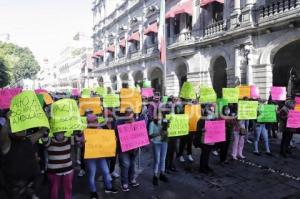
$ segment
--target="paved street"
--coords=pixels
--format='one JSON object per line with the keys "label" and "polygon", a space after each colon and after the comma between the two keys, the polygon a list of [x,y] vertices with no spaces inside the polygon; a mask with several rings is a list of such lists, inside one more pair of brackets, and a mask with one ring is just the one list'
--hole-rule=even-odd
{"label": "paved street", "polygon": [[[141,185],[138,189],[133,189],[128,193],[119,192],[117,195],[110,195],[104,194],[102,187],[102,182],[97,183],[100,191],[100,198],[128,198],[132,199],[147,198],[158,198],[162,199],[169,198],[175,199],[188,198],[192,199],[201,198],[226,198],[230,199],[241,198],[257,198],[272,199],[281,198],[296,199],[300,198],[300,155],[299,151],[300,147],[300,142],[299,135],[296,136],[296,148],[291,157],[285,159],[279,156],[279,147],[280,139],[271,139],[271,147],[275,157],[271,157],[264,155],[258,157],[252,154],[252,145],[246,143],[245,154],[247,158],[245,161],[231,161],[229,165],[224,166],[218,165],[218,157],[212,156],[211,164],[216,174],[208,176],[197,172],[200,150],[198,149],[194,150],[197,155],[194,155],[197,159],[195,163],[184,163],[186,164],[177,163],[179,172],[171,174],[169,174],[170,184],[160,183],[159,187],[152,186],[152,155],[150,147],[142,149],[140,173],[138,179]],[[73,196],[74,199],[85,199],[89,198],[89,192],[87,188],[87,179],[75,177]],[[47,191],[47,186],[44,186],[42,199],[47,199],[49,195]],[[119,186],[119,180],[114,183]]]}

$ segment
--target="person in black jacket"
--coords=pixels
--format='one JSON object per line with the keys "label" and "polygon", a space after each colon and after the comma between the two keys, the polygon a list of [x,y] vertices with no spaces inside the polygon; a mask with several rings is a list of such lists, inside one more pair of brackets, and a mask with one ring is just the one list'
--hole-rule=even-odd
{"label": "person in black jacket", "polygon": [[200,163],[199,172],[207,174],[212,173],[213,173],[213,168],[212,170],[209,166],[209,160],[212,149],[214,145],[215,144],[204,144],[202,140],[204,140],[205,126],[205,121],[208,120],[214,120],[216,117],[214,113],[215,111],[214,112],[215,107],[212,105],[207,105],[205,108],[203,115],[204,116],[200,119],[199,120],[197,124],[197,132],[194,139],[194,143],[195,147],[200,147],[202,151],[201,152],[200,159]]}

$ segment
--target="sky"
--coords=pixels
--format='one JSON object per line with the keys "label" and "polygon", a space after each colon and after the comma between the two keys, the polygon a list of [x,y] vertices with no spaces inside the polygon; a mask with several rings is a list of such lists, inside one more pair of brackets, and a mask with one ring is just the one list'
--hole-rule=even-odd
{"label": "sky", "polygon": [[82,32],[90,38],[92,34],[93,16],[92,10],[92,0],[0,0],[0,35],[2,39],[4,34],[10,34],[10,42],[12,42],[23,47],[29,47],[41,65],[43,59],[47,58],[51,64],[56,60],[59,54],[71,41],[74,35],[78,32]]}

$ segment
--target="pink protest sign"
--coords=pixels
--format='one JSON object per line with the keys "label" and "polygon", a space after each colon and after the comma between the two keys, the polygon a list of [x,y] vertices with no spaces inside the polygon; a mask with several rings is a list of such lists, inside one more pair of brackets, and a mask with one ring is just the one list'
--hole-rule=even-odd
{"label": "pink protest sign", "polygon": [[300,104],[300,97],[296,97],[295,99],[295,103],[298,104]]}
{"label": "pink protest sign", "polygon": [[222,142],[226,140],[225,135],[225,120],[218,120],[216,121],[205,121],[205,127],[204,140],[204,144],[208,144],[213,143]]}
{"label": "pink protest sign", "polygon": [[272,100],[277,101],[285,101],[286,99],[286,88],[284,87],[273,87],[272,86],[271,91]]}
{"label": "pink protest sign", "polygon": [[257,87],[255,86],[251,86],[250,89],[251,89],[250,92],[250,96],[252,99],[256,99],[260,98],[259,91]]}
{"label": "pink protest sign", "polygon": [[80,93],[79,89],[72,89],[72,96],[79,96],[80,94]]}
{"label": "pink protest sign", "polygon": [[14,96],[15,96],[22,92],[22,89],[20,88],[5,88],[0,90],[0,109],[9,109],[10,107],[11,100],[12,100]]}
{"label": "pink protest sign", "polygon": [[292,110],[290,110],[288,116],[287,124],[287,128],[300,128],[300,112]]}
{"label": "pink protest sign", "polygon": [[37,94],[48,93],[48,91],[44,89],[35,89],[35,93]]}
{"label": "pink protest sign", "polygon": [[154,95],[153,88],[142,88],[141,92],[142,90],[142,96],[145,97],[153,97]]}
{"label": "pink protest sign", "polygon": [[139,147],[144,146],[149,144],[149,140],[145,122],[144,120],[142,121],[140,121],[128,124],[119,125],[117,126],[121,147],[122,152],[125,152],[130,150],[135,149]]}

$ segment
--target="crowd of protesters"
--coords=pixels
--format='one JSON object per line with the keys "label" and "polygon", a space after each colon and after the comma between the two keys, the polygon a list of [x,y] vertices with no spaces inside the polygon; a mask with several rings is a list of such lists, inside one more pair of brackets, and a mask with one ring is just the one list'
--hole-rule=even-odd
{"label": "crowd of protesters", "polygon": [[[72,187],[74,176],[74,166],[78,165],[80,169],[75,171],[78,178],[87,175],[87,185],[90,191],[90,198],[98,198],[96,182],[97,173],[102,173],[104,192],[108,194],[114,194],[120,191],[128,192],[140,186],[135,168],[139,149],[122,152],[118,138],[118,125],[131,123],[142,120],[146,122],[149,138],[153,152],[153,177],[152,182],[154,186],[169,182],[168,175],[178,171],[176,158],[181,162],[194,162],[195,150],[201,149],[200,161],[199,166],[199,173],[208,174],[215,172],[209,161],[211,154],[219,155],[221,165],[229,164],[229,160],[246,159],[243,152],[245,143],[253,144],[253,153],[258,156],[263,155],[272,156],[272,150],[269,143],[270,138],[277,138],[279,134],[282,134],[280,153],[282,157],[287,158],[292,152],[291,142],[294,135],[299,129],[286,128],[287,118],[289,111],[294,109],[295,103],[292,98],[282,102],[258,100],[260,104],[275,104],[277,108],[278,123],[261,123],[255,120],[237,120],[237,104],[229,104],[222,107],[218,114],[216,104],[201,104],[201,117],[197,123],[197,130],[186,135],[178,137],[168,137],[168,127],[170,122],[165,115],[172,114],[183,114],[187,104],[199,104],[198,100],[189,100],[171,96],[165,102],[159,95],[143,99],[142,110],[138,115],[130,109],[126,109],[125,113],[120,113],[118,109],[104,108],[102,114],[94,114],[92,110],[84,110],[87,118],[87,127],[94,129],[114,129],[117,140],[117,148],[115,157],[107,158],[84,159],[84,136],[82,131],[75,131],[71,137],[65,136],[64,132],[55,133],[53,137],[49,137],[49,130],[45,128],[28,129],[22,132],[12,134],[10,128],[10,109],[1,110],[0,127],[0,199],[31,198],[38,198],[38,193],[41,183],[41,177],[46,175],[50,183],[50,199],[58,198],[60,188],[64,189],[64,199],[72,199]],[[206,144],[202,142],[205,131],[205,121],[216,120],[219,119],[225,120],[226,126],[226,140],[222,142]],[[51,117],[49,105],[44,105],[44,110],[47,116]],[[112,181],[120,177],[120,186],[116,186]],[[264,153],[259,147],[259,143],[262,139],[264,143]],[[59,95],[52,94],[54,101],[61,99]],[[101,123],[96,119],[101,116],[105,118]],[[70,97],[72,98],[78,101],[78,97]],[[120,173],[115,172],[120,169]]]}

